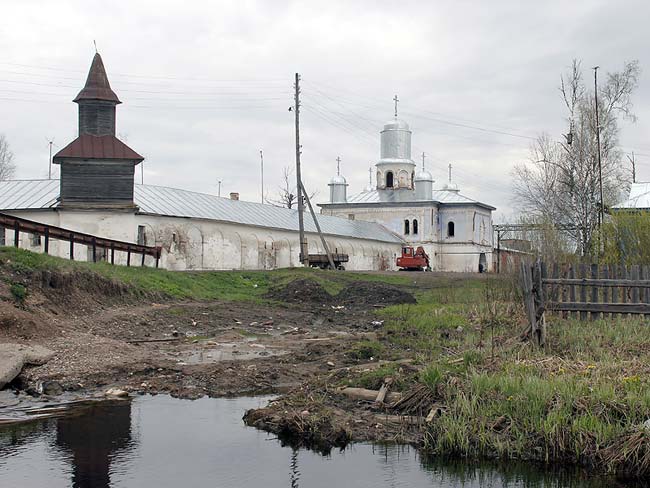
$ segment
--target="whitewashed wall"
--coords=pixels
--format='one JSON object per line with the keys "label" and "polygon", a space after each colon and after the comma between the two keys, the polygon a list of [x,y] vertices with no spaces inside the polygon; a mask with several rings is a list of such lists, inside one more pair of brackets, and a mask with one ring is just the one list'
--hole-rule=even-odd
{"label": "whitewashed wall", "polygon": [[[37,210],[39,211],[15,211],[10,214],[24,218],[102,237],[137,243],[138,227],[143,225],[146,245],[163,247],[161,267],[174,270],[198,269],[272,269],[285,267],[300,266],[298,232],[197,219],[134,214],[122,212]],[[331,251],[348,254],[351,261],[344,266],[351,270],[366,270],[395,269],[395,260],[401,249],[401,244],[337,236],[324,236]],[[50,254],[62,257],[69,258],[69,243],[50,240]],[[30,234],[20,233],[20,247],[36,251],[43,251],[43,242],[35,246]],[[317,234],[306,233],[310,253],[324,253],[320,239]],[[75,245],[75,260],[87,260],[91,258],[85,245]],[[116,264],[126,264],[126,253],[116,252]],[[11,245],[13,241],[13,231],[7,230],[5,234],[6,243]],[[140,256],[132,256],[132,264],[140,264]],[[145,263],[153,266],[154,259],[147,256]]]}

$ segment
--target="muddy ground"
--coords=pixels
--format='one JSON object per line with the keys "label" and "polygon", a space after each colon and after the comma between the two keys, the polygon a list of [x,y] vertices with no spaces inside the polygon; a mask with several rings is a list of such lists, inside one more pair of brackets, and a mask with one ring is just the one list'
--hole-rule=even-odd
{"label": "muddy ground", "polygon": [[[270,292],[263,301],[239,302],[193,302],[173,300],[161,296],[135,297],[124,287],[94,275],[60,276],[55,273],[25,277],[31,293],[23,301],[15,299],[4,284],[0,288],[0,342],[45,346],[54,352],[54,357],[42,366],[26,366],[10,386],[18,400],[7,402],[7,391],[0,398],[0,417],[8,418],[9,407],[32,401],[39,404],[97,396],[113,387],[132,393],[167,393],[177,397],[193,399],[205,396],[229,396],[292,392],[279,414],[289,422],[298,414],[303,422],[309,416],[332,425],[320,425],[320,435],[325,441],[304,438],[301,442],[325,449],[351,439],[392,439],[414,441],[413,437],[400,437],[405,425],[382,425],[368,405],[337,395],[338,409],[333,411],[310,405],[309,388],[323,378],[346,374],[352,368],[374,368],[373,358],[362,358],[352,350],[359,341],[376,339],[376,331],[382,325],[374,312],[388,304],[416,302],[410,291],[379,283],[354,283],[332,297],[314,281],[297,280]],[[247,422],[278,433],[283,429],[290,435],[292,430],[280,425],[276,401],[275,410],[263,411]],[[299,405],[290,404],[298,397],[306,399]]]}

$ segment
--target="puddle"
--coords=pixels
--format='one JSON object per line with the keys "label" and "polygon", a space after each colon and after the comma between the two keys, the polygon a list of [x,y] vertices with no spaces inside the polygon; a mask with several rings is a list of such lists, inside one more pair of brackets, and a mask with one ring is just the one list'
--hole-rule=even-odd
{"label": "puddle", "polygon": [[362,488],[453,488],[545,488],[552,487],[597,488],[612,486],[612,480],[590,478],[578,470],[543,470],[532,464],[512,462],[502,464],[478,463],[425,458],[410,446],[355,444],[343,451],[334,451],[327,456],[282,445],[275,437],[244,425],[241,419],[245,410],[264,405],[270,397],[222,399],[203,398],[193,401],[176,399],[165,395],[137,397],[117,404],[98,404],[82,410],[75,415],[0,428],[0,486],[26,488],[49,487],[119,488],[226,487],[251,488],[330,488],[334,486]]}

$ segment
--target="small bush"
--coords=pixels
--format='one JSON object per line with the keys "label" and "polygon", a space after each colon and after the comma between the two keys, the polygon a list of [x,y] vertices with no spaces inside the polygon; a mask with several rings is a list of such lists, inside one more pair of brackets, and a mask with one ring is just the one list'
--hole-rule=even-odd
{"label": "small bush", "polygon": [[27,287],[22,284],[18,283],[13,283],[10,288],[11,293],[18,302],[23,303],[27,295]]}
{"label": "small bush", "polygon": [[436,365],[430,365],[421,372],[420,377],[420,381],[424,384],[433,392],[437,392],[437,387],[442,381],[444,375],[440,368]]}

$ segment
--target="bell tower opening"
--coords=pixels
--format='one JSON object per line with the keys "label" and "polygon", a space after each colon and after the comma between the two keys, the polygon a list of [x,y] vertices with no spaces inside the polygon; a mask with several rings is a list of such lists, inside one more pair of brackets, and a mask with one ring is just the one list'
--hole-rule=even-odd
{"label": "bell tower opening", "polygon": [[392,171],[388,171],[386,174],[386,188],[393,188],[394,186],[394,176]]}

